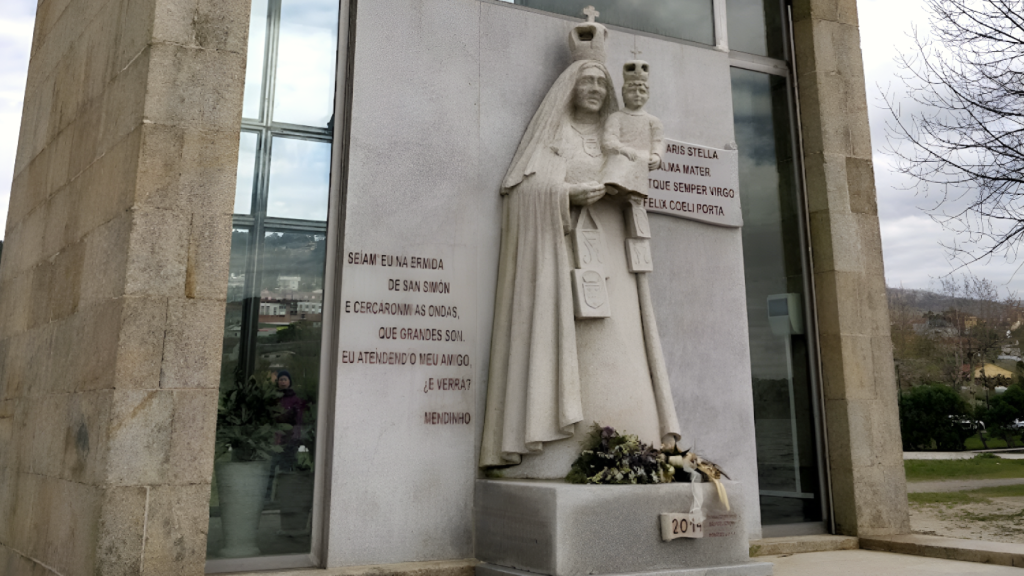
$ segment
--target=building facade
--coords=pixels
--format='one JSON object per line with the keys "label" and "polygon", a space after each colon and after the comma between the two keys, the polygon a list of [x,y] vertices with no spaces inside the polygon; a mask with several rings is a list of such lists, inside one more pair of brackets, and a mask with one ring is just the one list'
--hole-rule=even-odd
{"label": "building facade", "polygon": [[[3,574],[191,574],[298,568],[462,572],[473,567],[473,494],[482,425],[501,224],[500,181],[540,98],[569,61],[564,39],[589,1],[393,0],[358,3],[354,0],[43,0],[38,9],[0,278],[0,568]],[[695,0],[633,4],[593,2],[609,30],[608,67],[617,83],[622,62],[639,57],[651,63],[651,104],[671,139],[716,149],[737,148],[743,228],[728,229],[652,214],[655,271],[651,287],[685,441],[733,472],[756,513],[743,518],[749,537],[821,533],[876,535],[909,532],[909,527],[856,4],[838,0]],[[231,392],[245,386],[292,391],[266,402],[272,415],[260,437],[232,420]],[[263,477],[250,542],[228,527],[225,486]],[[242,459],[266,462],[258,472],[229,470]]]}

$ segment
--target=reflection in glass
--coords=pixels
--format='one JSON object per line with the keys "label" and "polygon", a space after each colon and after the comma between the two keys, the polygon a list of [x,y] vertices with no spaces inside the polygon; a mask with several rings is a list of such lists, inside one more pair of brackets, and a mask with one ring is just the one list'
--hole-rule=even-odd
{"label": "reflection in glass", "polygon": [[244,95],[242,114],[244,118],[259,119],[264,67],[265,45],[267,28],[268,0],[252,0],[251,11]]}
{"label": "reflection in glass", "polygon": [[259,311],[259,327],[256,343],[256,371],[286,368],[291,372],[293,388],[303,398],[315,398],[319,380],[320,340],[323,298],[323,275],[326,252],[326,236],[321,233],[267,232],[264,238],[261,268]]}
{"label": "reflection in glass", "polygon": [[822,521],[822,506],[813,418],[807,332],[802,312],[805,299],[805,270],[800,247],[798,197],[786,80],[782,77],[733,68],[731,72],[736,140],[739,150],[739,172],[744,224],[742,228],[759,478],[763,524]]}
{"label": "reflection in glass", "polygon": [[522,5],[553,13],[582,18],[584,8],[592,4],[600,13],[598,21],[607,25],[614,25],[669,37],[711,45],[715,42],[712,0],[515,0],[515,4]]}
{"label": "reflection in glass", "polygon": [[729,50],[781,59],[785,58],[784,48],[783,21],[784,8],[781,0],[726,0]]}
{"label": "reflection in glass", "polygon": [[236,183],[236,192],[233,213],[238,214],[250,214],[251,210],[256,166],[256,152],[258,140],[258,134],[244,131],[240,133],[239,153]]}
{"label": "reflection in glass", "polygon": [[272,146],[267,211],[267,215],[271,217],[311,220],[326,220],[329,187],[331,143],[283,137],[274,137]]}
{"label": "reflection in glass", "polygon": [[[214,487],[212,495],[207,555],[211,557],[239,557],[304,553],[309,551],[315,463],[316,413],[319,379],[325,249],[324,233],[267,232],[264,236],[262,253],[255,277],[246,273],[251,232],[237,228],[233,231],[228,297],[223,354]],[[259,285],[258,295],[251,287]]]}
{"label": "reflection in glass", "polygon": [[281,16],[273,121],[320,127],[326,127],[333,114],[338,18],[338,0],[282,0],[281,5]]}
{"label": "reflection in glass", "polygon": [[248,297],[246,289],[247,266],[249,245],[251,235],[249,230],[235,227],[232,231],[227,298],[227,303],[225,313],[225,324],[221,382],[229,381],[239,361],[243,314],[245,303]]}

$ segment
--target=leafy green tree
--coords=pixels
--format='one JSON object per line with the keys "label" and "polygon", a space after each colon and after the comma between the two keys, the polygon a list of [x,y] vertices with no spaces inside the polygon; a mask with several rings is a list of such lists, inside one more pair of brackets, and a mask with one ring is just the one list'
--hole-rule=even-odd
{"label": "leafy green tree", "polygon": [[989,435],[1003,438],[1009,447],[1016,447],[1013,438],[1016,432],[1013,425],[1015,420],[1024,418],[1024,388],[1014,385],[1001,395],[996,396],[991,400],[987,409],[983,410],[979,416],[985,422]]}
{"label": "leafy green tree", "polygon": [[939,450],[960,450],[964,448],[964,441],[975,433],[963,423],[971,421],[969,408],[961,396],[947,386],[936,384],[916,387],[900,396],[899,407],[902,439],[904,450],[930,450],[933,444]]}

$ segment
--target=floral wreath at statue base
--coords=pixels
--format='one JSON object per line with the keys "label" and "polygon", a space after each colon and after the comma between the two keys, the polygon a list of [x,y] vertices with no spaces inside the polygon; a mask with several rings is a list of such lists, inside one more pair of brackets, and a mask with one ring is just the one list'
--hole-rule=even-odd
{"label": "floral wreath at statue base", "polygon": [[[725,488],[719,480],[723,476],[728,477],[717,465],[701,458],[689,450],[683,451],[676,446],[659,448],[642,443],[637,436],[632,434],[621,434],[611,427],[603,427],[595,423],[583,446],[580,456],[575,460],[565,480],[569,483],[582,484],[658,484],[674,482],[694,482],[709,481],[715,484],[718,494],[726,509],[730,508]],[[695,486],[693,495],[698,496]]]}

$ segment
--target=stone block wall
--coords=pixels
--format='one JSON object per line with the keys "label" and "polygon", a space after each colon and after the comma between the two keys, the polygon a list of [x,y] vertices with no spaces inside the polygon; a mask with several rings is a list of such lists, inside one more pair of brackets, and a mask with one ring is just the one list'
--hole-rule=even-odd
{"label": "stone block wall", "polygon": [[249,14],[248,0],[42,0],[38,7],[0,276],[0,575],[71,575],[202,574],[204,562],[222,333]]}
{"label": "stone block wall", "polygon": [[835,521],[839,534],[866,536],[910,532],[897,403],[897,395],[875,191],[865,85],[855,0],[794,0],[793,7],[795,54],[801,114],[812,257],[823,376],[823,390]]}

